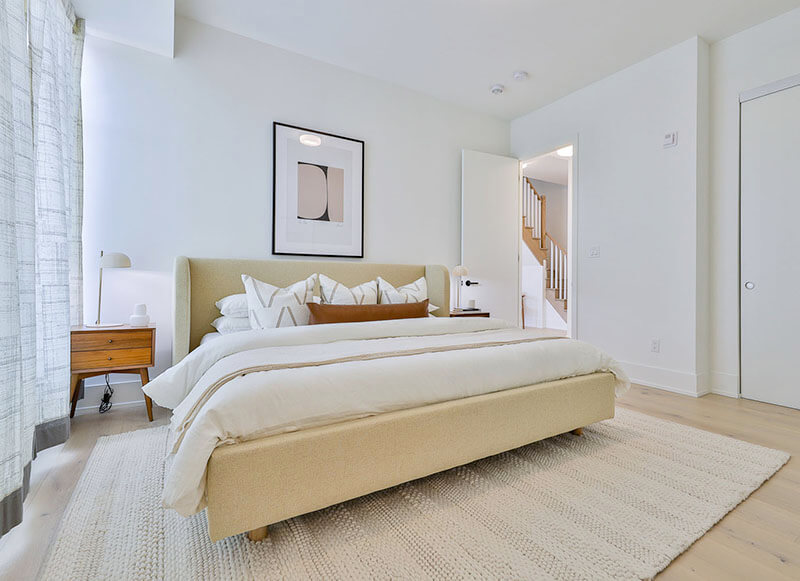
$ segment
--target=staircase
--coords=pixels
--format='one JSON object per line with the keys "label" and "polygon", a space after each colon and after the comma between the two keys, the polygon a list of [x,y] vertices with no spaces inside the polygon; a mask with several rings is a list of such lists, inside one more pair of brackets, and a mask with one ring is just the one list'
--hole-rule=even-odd
{"label": "staircase", "polygon": [[545,297],[566,323],[567,317],[567,292],[568,286],[567,253],[547,234],[546,223],[546,198],[538,193],[528,178],[523,177],[523,213],[522,236],[527,246],[542,266],[545,273]]}

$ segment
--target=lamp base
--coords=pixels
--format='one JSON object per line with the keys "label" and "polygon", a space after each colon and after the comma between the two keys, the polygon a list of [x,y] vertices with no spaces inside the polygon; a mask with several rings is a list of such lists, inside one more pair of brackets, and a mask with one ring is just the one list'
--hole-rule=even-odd
{"label": "lamp base", "polygon": [[87,327],[96,328],[115,327],[119,327],[124,325],[124,323],[119,322],[121,323],[88,323],[83,326]]}

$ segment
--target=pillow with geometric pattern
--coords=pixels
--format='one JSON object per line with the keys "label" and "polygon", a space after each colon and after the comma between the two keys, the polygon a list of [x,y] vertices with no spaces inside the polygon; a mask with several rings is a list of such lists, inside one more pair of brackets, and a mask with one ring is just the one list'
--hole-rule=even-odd
{"label": "pillow with geometric pattern", "polygon": [[319,274],[321,301],[324,304],[353,305],[378,304],[378,284],[377,280],[372,280],[350,288],[322,274]]}
{"label": "pillow with geometric pattern", "polygon": [[262,329],[308,325],[310,313],[306,303],[313,301],[313,291],[316,274],[283,288],[278,287],[243,274],[242,278],[247,296],[249,317],[251,328],[256,329]]}
{"label": "pillow with geometric pattern", "polygon": [[[422,277],[415,281],[406,285],[396,288],[384,279],[378,276],[379,304],[394,304],[414,302],[421,302],[429,298],[427,290],[426,277]],[[428,312],[435,312],[439,307],[435,305],[429,304],[428,308]]]}

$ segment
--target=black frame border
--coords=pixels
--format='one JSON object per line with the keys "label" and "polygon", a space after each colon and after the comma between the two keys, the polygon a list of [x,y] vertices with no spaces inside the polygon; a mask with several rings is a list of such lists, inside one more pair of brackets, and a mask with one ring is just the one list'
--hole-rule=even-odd
{"label": "black frame border", "polygon": [[[278,256],[306,256],[321,257],[344,258],[364,258],[365,235],[364,220],[365,188],[365,141],[307,128],[274,121],[273,124],[273,153],[272,157],[273,167],[273,172],[272,229],[272,254]],[[277,218],[276,213],[276,168],[276,152],[277,130],[278,126],[289,128],[350,141],[360,143],[362,152],[361,159],[361,174],[362,181],[361,194],[362,198],[361,221],[361,251],[359,255],[324,254],[281,252],[276,252],[276,222]]]}

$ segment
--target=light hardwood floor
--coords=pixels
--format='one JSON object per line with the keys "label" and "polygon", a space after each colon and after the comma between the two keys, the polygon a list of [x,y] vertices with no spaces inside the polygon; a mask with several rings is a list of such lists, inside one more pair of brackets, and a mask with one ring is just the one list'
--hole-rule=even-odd
{"label": "light hardwood floor", "polygon": [[[800,459],[800,411],[754,402],[711,395],[698,399],[635,385],[618,403],[622,406],[669,420],[789,452],[794,456],[781,470],[670,565],[658,578],[663,580],[800,579]],[[107,415],[92,414],[77,416],[73,421],[71,438],[66,444],[44,452],[33,465],[31,489],[26,504],[25,521],[0,540],[0,579],[34,579],[55,533],[61,515],[97,438],[103,436],[167,423],[169,411],[154,407],[155,422],[148,423],[143,405],[113,408]]]}

